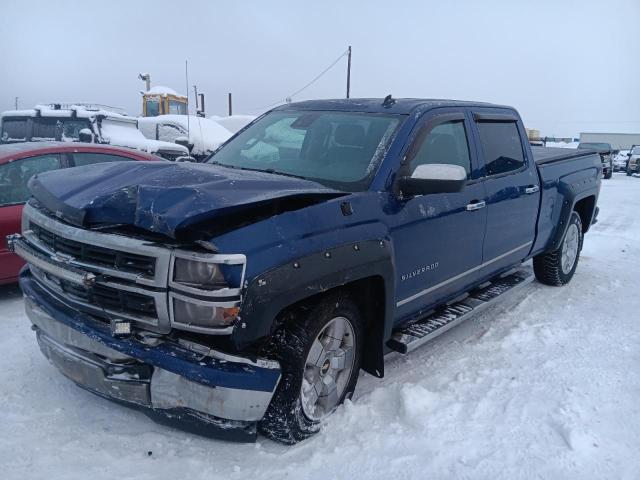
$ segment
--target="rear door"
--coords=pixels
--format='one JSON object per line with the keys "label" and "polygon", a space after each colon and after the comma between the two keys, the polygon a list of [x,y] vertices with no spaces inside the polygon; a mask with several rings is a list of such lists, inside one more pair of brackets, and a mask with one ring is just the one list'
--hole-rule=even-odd
{"label": "rear door", "polygon": [[540,197],[540,187],[535,165],[529,149],[525,148],[526,134],[518,117],[512,111],[504,110],[497,113],[493,109],[489,111],[474,111],[473,116],[480,155],[482,159],[487,200],[487,226],[483,249],[483,273],[487,273],[516,263],[526,257],[530,251],[534,240]]}
{"label": "rear door", "polygon": [[467,184],[461,192],[425,195],[402,199],[399,210],[395,213],[391,230],[394,246],[397,276],[396,281],[396,302],[398,321],[413,316],[459,291],[474,281],[482,260],[482,247],[486,221],[485,192],[481,179],[475,178],[477,173],[475,153],[471,139],[469,122],[463,110],[444,109],[426,113],[421,122],[417,125],[398,176],[409,176],[418,165],[428,163],[461,165],[466,169],[468,176]]}

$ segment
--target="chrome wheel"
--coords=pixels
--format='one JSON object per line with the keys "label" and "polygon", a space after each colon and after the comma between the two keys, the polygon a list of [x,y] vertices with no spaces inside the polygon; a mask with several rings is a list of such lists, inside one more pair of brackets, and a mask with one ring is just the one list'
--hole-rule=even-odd
{"label": "chrome wheel", "polygon": [[355,337],[353,327],[349,320],[344,317],[336,317],[326,324],[314,341],[307,356],[301,389],[301,403],[304,414],[311,420],[320,421],[334,410],[338,405],[348,385],[354,363],[354,345]]}
{"label": "chrome wheel", "polygon": [[574,265],[577,258],[579,247],[579,236],[580,238],[578,227],[574,222],[568,228],[563,244],[562,249],[561,262],[562,272],[566,275],[570,273]]}

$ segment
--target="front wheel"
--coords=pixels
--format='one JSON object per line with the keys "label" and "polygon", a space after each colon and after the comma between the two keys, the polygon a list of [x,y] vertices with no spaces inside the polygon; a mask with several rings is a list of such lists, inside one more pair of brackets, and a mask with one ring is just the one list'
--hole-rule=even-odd
{"label": "front wheel", "polygon": [[269,407],[260,425],[260,432],[273,439],[289,445],[305,439],[319,430],[321,422],[329,416],[346,398],[350,398],[355,388],[360,368],[362,353],[361,349],[363,332],[361,315],[357,306],[347,294],[331,294],[309,310],[301,310],[291,316],[280,331],[275,335],[270,349],[281,364],[282,377]]}
{"label": "front wheel", "polygon": [[542,254],[533,258],[533,262],[534,272],[537,280],[544,284],[554,286],[560,286],[569,283],[574,274],[578,264],[579,257],[583,242],[583,236],[582,223],[579,215],[574,210],[570,218],[568,226],[562,241],[558,249],[550,253]]}

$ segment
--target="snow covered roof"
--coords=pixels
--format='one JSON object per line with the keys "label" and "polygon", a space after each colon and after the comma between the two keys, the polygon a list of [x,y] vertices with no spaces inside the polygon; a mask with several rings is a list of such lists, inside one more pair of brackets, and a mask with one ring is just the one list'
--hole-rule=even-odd
{"label": "snow covered roof", "polygon": [[138,118],[138,127],[145,137],[152,139],[156,139],[156,126],[160,125],[157,131],[158,136],[157,140],[175,142],[176,138],[182,136],[186,137],[189,129],[189,142],[194,144],[193,154],[205,154],[216,149],[232,135],[230,131],[212,120],[192,115],[161,115],[153,117],[142,117]]}
{"label": "snow covered roof", "polygon": [[154,140],[146,138],[136,127],[128,122],[122,122],[121,119],[110,118],[103,120],[101,126],[101,132],[104,140],[113,145],[134,148],[151,153],[155,153],[161,150],[176,151],[186,155],[189,153],[186,147],[171,142]]}
{"label": "snow covered roof", "polygon": [[168,87],[164,86],[155,86],[150,88],[147,92],[143,92],[146,94],[168,95],[182,96],[185,96],[177,93],[176,92],[176,91]]}
{"label": "snow covered roof", "polygon": [[51,105],[36,105],[34,109],[18,110],[11,110],[2,112],[0,116],[5,117],[34,117],[39,115],[43,117],[68,117],[75,116],[81,118],[92,118],[99,115],[112,118],[121,119],[125,121],[135,121],[134,117],[112,111],[96,105],[96,109],[88,108],[86,104],[71,104],[64,104],[64,108],[55,108]]}

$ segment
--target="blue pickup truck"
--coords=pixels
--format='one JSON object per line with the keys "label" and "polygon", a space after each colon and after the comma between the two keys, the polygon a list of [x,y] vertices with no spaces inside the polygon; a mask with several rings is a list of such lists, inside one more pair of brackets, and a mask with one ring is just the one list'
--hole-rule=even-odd
{"label": "blue pickup truck", "polygon": [[239,440],[253,439],[258,431],[281,442],[293,443],[308,437],[354,390],[360,370],[382,378],[386,353],[407,353],[536,278],[543,284],[558,286],[568,283],[576,270],[584,235],[595,221],[603,166],[596,151],[539,148],[531,151],[522,121],[513,108],[483,103],[391,98],[295,102],[269,111],[236,134],[203,164],[139,162],[103,164],[34,176],[30,182],[32,197],[24,210],[22,234],[9,238],[10,247],[28,262],[20,279],[28,315],[43,353],[61,372],[82,387],[100,395],[141,409],[157,419],[205,434]]}

